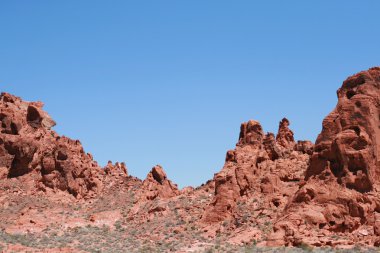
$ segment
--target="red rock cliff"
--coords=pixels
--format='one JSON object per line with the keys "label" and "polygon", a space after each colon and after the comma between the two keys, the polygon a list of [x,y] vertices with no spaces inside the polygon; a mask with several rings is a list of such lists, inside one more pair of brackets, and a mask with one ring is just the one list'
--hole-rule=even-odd
{"label": "red rock cliff", "polygon": [[356,190],[360,192],[369,192],[374,188],[374,184],[378,184],[380,180],[380,173],[379,169],[380,163],[380,92],[380,68],[374,68],[367,71],[361,72],[347,79],[338,91],[338,103],[334,111],[327,116],[323,122],[323,129],[316,142],[315,152],[311,161],[311,165],[307,171],[307,178],[325,173],[329,173],[341,184],[348,188]]}
{"label": "red rock cliff", "polygon": [[[306,182],[294,196],[274,226],[274,232],[270,238],[269,245],[293,245],[308,244],[312,246],[331,246],[352,244],[375,245],[380,245],[380,199],[379,195],[380,177],[380,74],[380,68],[371,68],[348,78],[338,91],[338,103],[336,107],[323,121],[323,129],[316,142],[310,165],[306,172]],[[338,233],[342,239],[338,242],[329,237]]]}
{"label": "red rock cliff", "polygon": [[97,191],[101,188],[101,182],[98,178],[100,169],[90,154],[85,153],[80,142],[59,135],[50,128],[56,124],[42,108],[43,104],[40,102],[27,102],[23,101],[19,98],[7,93],[2,93],[0,97],[0,119],[1,123],[0,144],[0,177],[17,178],[26,178],[29,183],[34,184],[37,188],[44,189],[47,187],[56,190],[67,191],[75,196],[80,197],[86,196]]}

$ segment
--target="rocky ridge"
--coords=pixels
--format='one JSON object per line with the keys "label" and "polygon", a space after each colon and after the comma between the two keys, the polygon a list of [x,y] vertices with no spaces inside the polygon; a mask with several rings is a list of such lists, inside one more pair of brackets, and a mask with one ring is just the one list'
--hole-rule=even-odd
{"label": "rocky ridge", "polygon": [[[90,247],[94,251],[98,250],[110,236],[119,243],[114,245],[113,251],[138,251],[146,246],[163,251],[191,252],[205,250],[223,240],[224,246],[218,246],[220,251],[239,249],[245,245],[257,246],[322,247],[380,247],[380,200],[379,196],[380,174],[380,68],[371,68],[348,78],[338,91],[338,105],[323,121],[323,129],[315,144],[309,141],[296,141],[288,119],[281,120],[277,134],[265,133],[259,122],[251,120],[241,125],[239,138],[235,148],[227,152],[224,167],[207,183],[197,188],[188,187],[182,190],[169,180],[162,167],[158,165],[152,168],[144,181],[129,175],[126,163],[109,163],[102,169],[83,148],[79,141],[60,136],[51,129],[56,124],[44,110],[42,102],[26,102],[8,93],[2,93],[0,97],[0,193],[0,215],[4,221],[0,226],[0,246],[10,250],[22,247],[31,250],[46,243],[44,238],[48,236],[56,244],[45,244],[48,252],[60,248],[75,252]],[[73,229],[84,233],[81,241],[92,241],[92,246],[79,244],[75,239],[66,244],[60,244],[61,236],[71,236]],[[13,236],[23,234],[25,240],[34,239],[19,245],[12,240]],[[90,240],[93,235],[99,236],[98,240]]]}

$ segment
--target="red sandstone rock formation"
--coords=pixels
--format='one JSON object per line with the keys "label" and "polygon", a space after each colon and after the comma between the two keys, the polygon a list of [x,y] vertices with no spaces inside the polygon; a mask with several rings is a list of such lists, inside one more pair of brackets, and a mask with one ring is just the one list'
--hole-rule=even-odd
{"label": "red sandstone rock formation", "polygon": [[143,182],[141,187],[139,195],[140,195],[139,199],[143,201],[146,200],[153,200],[157,198],[163,198],[161,199],[170,198],[179,195],[180,193],[176,184],[173,184],[169,179],[168,181],[167,176],[163,169],[160,165],[156,165],[148,174],[146,178]]}
{"label": "red sandstone rock formation", "polygon": [[249,145],[253,147],[261,148],[262,142],[264,138],[264,133],[261,125],[258,121],[251,120],[247,122],[242,124],[241,127],[239,138],[238,146]]}
{"label": "red sandstone rock formation", "polygon": [[43,189],[46,187],[56,190],[67,191],[77,197],[81,197],[97,191],[101,188],[101,181],[97,178],[101,171],[96,162],[94,162],[91,155],[85,153],[81,144],[78,140],[72,140],[64,136],[60,136],[50,129],[56,124],[42,108],[43,104],[40,102],[24,102],[19,98],[3,92],[0,97],[0,119],[1,123],[0,144],[0,165],[3,177],[14,178],[26,177],[29,183],[40,182],[38,186]]}
{"label": "red sandstone rock formation", "polygon": [[[277,136],[271,133],[265,135],[260,124],[255,121],[243,122],[237,147],[227,152],[225,164],[221,172],[206,184],[196,189],[189,187],[179,191],[176,185],[169,181],[161,166],[154,167],[144,181],[128,176],[126,164],[109,162],[103,172],[89,154],[84,153],[81,142],[58,136],[51,128],[56,124],[42,109],[42,102],[24,102],[20,98],[4,93],[0,96],[0,192],[0,211],[2,219],[0,230],[9,233],[43,233],[48,228],[60,233],[71,227],[98,226],[121,226],[119,232],[130,239],[129,230],[140,235],[133,239],[164,243],[167,234],[171,234],[169,241],[174,239],[192,238],[194,230],[207,240],[218,235],[218,240],[239,244],[260,241],[271,246],[337,246],[352,247],[356,244],[363,246],[380,246],[380,240],[380,90],[380,68],[373,68],[348,78],[338,92],[338,103],[335,109],[323,122],[323,128],[315,146],[309,141],[295,141],[287,119],[281,120]],[[72,202],[72,198],[61,198],[66,191],[78,197],[88,197],[100,190],[100,194],[90,201],[78,201]],[[56,192],[58,194],[30,194],[30,188]],[[268,239],[271,225],[274,220],[273,232]]]}
{"label": "red sandstone rock formation", "polygon": [[380,179],[380,127],[380,115],[379,110],[380,92],[380,68],[374,68],[351,77],[346,80],[338,91],[338,104],[334,111],[324,120],[322,133],[319,136],[316,143],[316,151],[313,155],[310,166],[307,172],[307,178],[326,172],[331,173],[337,180],[341,184],[351,189],[354,189],[360,192],[369,192]]}
{"label": "red sandstone rock formation", "polygon": [[[204,222],[209,223],[221,221],[232,215],[234,209],[238,198],[249,193],[252,189],[254,185],[254,172],[257,168],[257,162],[263,159],[266,154],[263,151],[262,146],[262,142],[264,138],[264,134],[261,125],[257,122],[252,120],[241,125],[241,130],[237,147],[235,150],[227,152],[226,163],[221,172],[215,175],[214,179],[215,183],[215,198],[203,217]],[[246,156],[249,152],[250,156]]]}
{"label": "red sandstone rock formation", "polygon": [[305,154],[312,155],[313,153],[314,148],[314,144],[310,141],[298,141],[294,149],[297,151],[301,152]]}
{"label": "red sandstone rock formation", "polygon": [[128,170],[125,163],[124,162],[118,163],[120,162],[116,162],[114,166],[112,163],[112,161],[108,161],[107,165],[104,168],[105,173],[111,175],[119,175],[128,176]]}
{"label": "red sandstone rock formation", "polygon": [[270,159],[274,161],[282,156],[283,156],[281,148],[276,144],[276,142],[275,135],[272,133],[267,133],[263,141],[264,148],[266,151]]}
{"label": "red sandstone rock formation", "polygon": [[[373,68],[366,71],[361,72],[347,79],[338,91],[338,103],[335,109],[323,120],[323,129],[316,142],[310,165],[306,172],[306,183],[295,195],[282,216],[277,222],[269,245],[297,245],[302,243],[317,246],[359,243],[365,245],[375,245],[379,243],[380,229],[380,198],[379,194],[380,176],[380,68]],[[338,232],[345,239],[337,243],[327,237]]]}
{"label": "red sandstone rock formation", "polygon": [[[234,216],[237,200],[244,198],[252,198],[254,195],[261,198],[265,198],[268,205],[274,201],[280,203],[285,203],[288,196],[298,188],[292,183],[302,179],[309,159],[309,155],[296,151],[292,152],[295,145],[293,133],[288,127],[290,122],[286,119],[283,119],[280,124],[277,142],[273,134],[269,133],[265,136],[260,123],[252,120],[241,125],[241,130],[238,143],[235,150],[228,151],[226,157],[226,162],[221,172],[215,175],[214,179],[215,183],[215,196],[213,201],[205,212],[202,221],[209,224],[225,220]],[[283,191],[282,196],[276,194]]]}
{"label": "red sandstone rock formation", "polygon": [[278,133],[276,137],[277,144],[285,148],[291,149],[293,148],[295,144],[294,135],[292,131],[289,128],[290,123],[288,119],[284,118],[280,123]]}

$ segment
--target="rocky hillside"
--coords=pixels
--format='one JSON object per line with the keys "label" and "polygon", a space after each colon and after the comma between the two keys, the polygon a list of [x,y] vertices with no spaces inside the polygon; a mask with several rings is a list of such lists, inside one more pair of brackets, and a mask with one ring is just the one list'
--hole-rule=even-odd
{"label": "rocky hillside", "polygon": [[288,118],[281,119],[277,134],[265,133],[260,123],[252,120],[242,124],[236,148],[227,152],[224,168],[212,179],[198,188],[188,187],[181,190],[170,180],[161,166],[154,166],[144,181],[129,175],[125,162],[109,163],[101,169],[91,155],[85,152],[79,141],[60,136],[51,129],[55,123],[44,110],[42,102],[27,102],[8,93],[2,93],[0,99],[0,218],[0,250],[7,252],[146,252],[202,252],[206,251],[227,252],[242,252],[286,246],[307,249],[323,247],[375,250],[380,244],[380,122],[380,68],[373,68],[348,78],[338,91],[338,104],[331,114],[324,119],[322,131],[315,144],[309,141],[295,141]]}
{"label": "rocky hillside", "polygon": [[79,198],[93,195],[100,191],[102,187],[99,178],[103,172],[94,160],[91,155],[85,153],[79,140],[72,140],[66,137],[57,135],[51,128],[56,124],[42,108],[43,104],[40,102],[26,102],[17,97],[6,93],[2,93],[0,99],[0,118],[1,122],[0,145],[0,177],[2,180],[15,178],[20,180],[30,186],[31,191],[37,190],[46,191],[48,187],[54,191],[65,191]]}

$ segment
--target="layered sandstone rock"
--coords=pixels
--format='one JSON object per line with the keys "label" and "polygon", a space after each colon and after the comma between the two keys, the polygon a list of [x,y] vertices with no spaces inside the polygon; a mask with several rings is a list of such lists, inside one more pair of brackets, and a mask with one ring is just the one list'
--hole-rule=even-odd
{"label": "layered sandstone rock", "polygon": [[139,199],[143,201],[146,200],[153,200],[159,198],[164,199],[171,198],[180,194],[177,185],[172,183],[167,177],[166,173],[160,165],[156,165],[148,174],[146,178],[143,182],[141,187],[139,190]]}
{"label": "layered sandstone rock", "polygon": [[50,129],[56,124],[42,108],[43,104],[40,102],[27,102],[23,101],[19,98],[7,93],[2,93],[0,97],[0,119],[1,123],[0,144],[0,165],[3,177],[12,178],[24,178],[29,183],[43,189],[47,187],[56,190],[67,191],[77,197],[82,197],[91,193],[95,192],[101,188],[101,182],[98,177],[100,173],[100,169],[90,154],[85,153],[80,142],[57,134]]}
{"label": "layered sandstone rock", "polygon": [[316,142],[310,165],[306,172],[306,183],[295,195],[276,225],[269,245],[294,245],[305,243],[317,246],[329,245],[333,242],[325,239],[331,234],[338,233],[346,239],[337,244],[354,243],[360,243],[366,245],[372,245],[376,244],[380,235],[379,228],[380,206],[379,188],[380,180],[380,68],[372,68],[367,71],[361,72],[347,79],[338,91],[338,103],[335,109],[323,120],[323,129]]}

